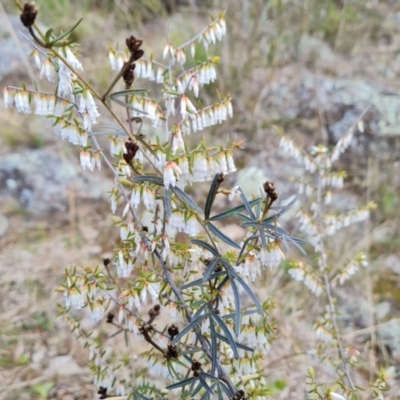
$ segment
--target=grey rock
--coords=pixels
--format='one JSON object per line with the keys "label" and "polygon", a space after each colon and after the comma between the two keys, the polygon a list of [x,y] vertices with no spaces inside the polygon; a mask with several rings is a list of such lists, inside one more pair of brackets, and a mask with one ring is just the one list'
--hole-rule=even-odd
{"label": "grey rock", "polygon": [[383,136],[400,134],[400,94],[395,90],[386,88],[376,83],[357,80],[345,80],[322,75],[317,75],[307,70],[303,70],[300,74],[291,75],[290,70],[287,76],[282,72],[283,76],[276,83],[272,84],[267,101],[268,110],[272,118],[305,119],[315,118],[322,112],[333,141],[335,142],[346,133],[350,126],[355,123],[365,108],[370,107],[364,119],[366,129],[370,134]]}
{"label": "grey rock", "polygon": [[[11,73],[15,74],[17,72],[24,73],[25,68],[22,62],[20,53],[21,49],[25,57],[28,57],[33,48],[33,46],[18,32],[20,31],[28,36],[27,29],[22,24],[18,16],[0,14],[0,44],[2,61],[0,64],[0,79]],[[10,32],[9,25],[10,25],[19,41],[19,45],[16,44],[15,41]],[[7,17],[8,21],[5,21]]]}
{"label": "grey rock", "polygon": [[64,356],[58,356],[50,359],[49,364],[48,371],[53,374],[68,376],[81,374],[83,371],[82,369],[70,355]]}
{"label": "grey rock", "polygon": [[104,176],[105,172],[98,172],[82,171],[78,161],[78,157],[70,162],[64,157],[45,149],[36,149],[34,150],[27,150],[17,153],[13,153],[3,156],[0,161],[0,196],[14,199],[20,207],[35,216],[43,216],[55,211],[65,212],[68,208],[70,193],[72,189],[75,197],[94,200],[108,200],[108,192],[112,186],[112,180]]}
{"label": "grey rock", "polygon": [[0,238],[5,235],[6,232],[9,226],[9,224],[8,220],[4,215],[0,215]]}

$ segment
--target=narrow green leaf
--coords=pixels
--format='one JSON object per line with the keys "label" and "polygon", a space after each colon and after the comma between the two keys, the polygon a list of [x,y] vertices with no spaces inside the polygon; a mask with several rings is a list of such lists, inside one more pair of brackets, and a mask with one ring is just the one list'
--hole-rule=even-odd
{"label": "narrow green leaf", "polygon": [[222,387],[223,391],[225,392],[229,399],[230,398],[235,394],[233,393],[231,393],[230,389],[221,381],[219,381],[219,387]]}
{"label": "narrow green leaf", "polygon": [[237,276],[236,278],[237,280],[253,301],[254,304],[257,308],[261,315],[264,315],[264,312],[261,305],[258,300],[256,296],[252,290],[240,276]]}
{"label": "narrow green leaf", "polygon": [[139,175],[141,176],[136,176],[132,178],[133,181],[138,182],[148,182],[156,184],[162,186],[163,184],[163,179],[160,177],[152,175]]}
{"label": "narrow green leaf", "polygon": [[[224,219],[231,216],[236,214],[246,209],[244,205],[241,205],[214,216],[209,219],[209,221],[215,221],[219,220]],[[250,205],[252,206],[262,201],[262,200],[260,197],[249,202]]]}
{"label": "narrow green leaf", "polygon": [[[208,400],[210,399],[210,395],[209,392],[206,391],[203,395],[200,400]],[[212,389],[215,385],[215,384],[211,387]]]}
{"label": "narrow green leaf", "polygon": [[245,215],[240,213],[237,213],[236,215],[238,218],[243,220],[247,222],[254,223],[254,221],[252,219]]}
{"label": "narrow green leaf", "polygon": [[164,204],[166,216],[169,218],[171,216],[172,212],[171,197],[171,191],[166,189],[164,193]]}
{"label": "narrow green leaf", "polygon": [[206,201],[205,208],[205,212],[204,214],[206,219],[210,218],[209,217],[212,205],[215,199],[216,194],[219,186],[219,174],[216,174],[212,182]]}
{"label": "narrow green leaf", "polygon": [[258,232],[260,233],[260,237],[263,249],[267,249],[267,246],[266,235],[263,229],[259,229]]}
{"label": "narrow green leaf", "polygon": [[55,38],[51,41],[50,45],[52,45],[59,41],[68,35],[74,30],[76,29],[79,24],[80,24],[83,19],[82,17],[75,25],[64,33],[61,34]]}
{"label": "narrow green leaf", "polygon": [[213,391],[207,383],[203,376],[205,374],[201,373],[200,373],[198,377],[201,384],[206,390],[208,392],[211,394],[213,394]]}
{"label": "narrow green leaf", "polygon": [[192,377],[185,379],[179,382],[173,384],[166,387],[166,389],[170,390],[175,389],[181,387],[183,387],[192,383],[193,377]]}
{"label": "narrow green leaf", "polygon": [[293,237],[284,235],[283,238],[288,240],[293,244],[305,255],[307,254],[306,251],[298,244],[300,243],[304,244],[308,242],[303,243],[301,242],[305,242],[300,239],[294,238]]}
{"label": "narrow green leaf", "polygon": [[[217,388],[218,400],[224,400],[221,389],[220,385],[218,383]],[[229,391],[228,399],[229,398],[231,398],[231,395]]]}
{"label": "narrow green leaf", "polygon": [[125,108],[127,108],[144,115],[147,115],[148,113],[134,107],[132,105],[118,99],[119,98],[114,97],[110,97],[111,100]]}
{"label": "narrow green leaf", "polygon": [[247,199],[244,195],[242,190],[239,187],[240,196],[244,206],[249,215],[251,219],[255,220],[255,216],[252,209],[250,204],[249,203]]}
{"label": "narrow green leaf", "polygon": [[241,312],[240,295],[237,286],[236,286],[234,278],[230,276],[231,287],[233,292],[235,305],[235,310],[234,315],[235,315],[234,319],[235,323],[235,333],[236,337],[238,337],[240,333],[240,320]]}
{"label": "narrow green leaf", "polygon": [[297,200],[297,197],[296,197],[280,211],[273,215],[263,220],[263,223],[267,223],[272,222],[279,218],[289,210],[294,204]]}
{"label": "narrow green leaf", "polygon": [[[181,290],[184,290],[188,288],[193,286],[197,286],[205,283],[202,278],[193,281],[186,284],[181,287]],[[225,271],[220,271],[210,276],[209,280],[212,280],[225,275],[228,273]]]}
{"label": "narrow green leaf", "polygon": [[207,313],[200,316],[200,317],[195,320],[191,320],[193,321],[188,325],[176,336],[174,338],[172,342],[174,344],[180,341],[180,339],[192,330],[196,328],[196,327],[203,319],[208,318],[211,314],[212,313]]}
{"label": "narrow green leaf", "polygon": [[118,330],[118,331],[114,333],[109,336],[108,335],[108,339],[110,339],[116,336],[125,331],[125,329],[122,329]]}
{"label": "narrow green leaf", "polygon": [[235,248],[240,250],[241,248],[240,246],[227,236],[218,229],[213,225],[211,223],[207,223],[208,228],[210,229],[213,234],[226,243]]}
{"label": "narrow green leaf", "polygon": [[195,319],[197,319],[200,315],[201,317],[201,315],[208,304],[209,303],[207,303],[203,301],[202,303],[203,303],[200,307],[195,313],[192,318]]}
{"label": "narrow green leaf", "polygon": [[129,330],[125,330],[124,333],[124,338],[126,347],[129,347],[128,331]]}
{"label": "narrow green leaf", "polygon": [[263,222],[262,225],[264,227],[269,229],[273,231],[275,231],[281,234],[287,235],[288,233],[287,231],[273,224]]}
{"label": "narrow green leaf", "polygon": [[225,335],[232,350],[234,354],[235,359],[239,359],[239,356],[236,344],[229,329],[228,328],[225,324],[221,317],[217,314],[213,313],[212,316],[221,328]]}
{"label": "narrow green leaf", "polygon": [[199,379],[199,377],[196,377],[191,386],[189,393],[190,393],[192,398],[194,398],[196,395],[201,389],[203,387],[201,382],[199,382],[199,383],[195,389],[194,388],[195,384]]}
{"label": "narrow green leaf", "polygon": [[261,225],[260,223],[255,221],[250,221],[252,222],[246,222],[239,224],[243,227],[260,227]]}
{"label": "narrow green leaf", "polygon": [[218,381],[218,378],[211,374],[203,371],[201,371],[200,374],[205,380],[206,378],[214,381]]}
{"label": "narrow green leaf", "polygon": [[49,44],[50,38],[52,34],[53,30],[52,28],[51,28],[47,30],[45,34],[45,41],[48,45]]}
{"label": "narrow green leaf", "polygon": [[202,215],[203,214],[203,210],[189,197],[186,193],[176,186],[171,188],[174,193],[186,203],[190,205],[190,207],[198,212]]}
{"label": "narrow green leaf", "polygon": [[125,90],[112,93],[108,96],[113,97],[118,97],[122,96],[139,94],[143,93],[147,93],[149,91],[146,89],[128,89],[130,90]]}
{"label": "narrow green leaf", "polygon": [[218,256],[219,254],[217,249],[216,249],[208,243],[198,239],[190,239],[190,240],[192,243],[204,248],[210,252],[215,256]]}
{"label": "narrow green leaf", "polygon": [[[251,315],[257,313],[259,313],[259,311],[255,309],[252,310],[248,310],[244,311],[240,314],[244,315],[242,316],[247,315]],[[224,319],[229,319],[234,318],[235,314],[233,313],[229,313],[231,314],[227,314],[221,317]]]}
{"label": "narrow green leaf", "polygon": [[242,256],[242,255],[246,248],[249,241],[260,238],[259,237],[259,235],[253,235],[249,237],[248,237],[242,245],[242,247],[237,259],[236,265],[239,265],[239,262]]}
{"label": "narrow green leaf", "polygon": [[115,130],[120,132],[121,133],[126,134],[125,129],[124,131],[121,127],[112,125],[102,125],[102,128],[107,128]]}
{"label": "narrow green leaf", "polygon": [[[254,352],[254,349],[251,348],[242,344],[235,342],[237,348],[247,351],[252,352]],[[224,336],[218,333],[216,333],[217,338],[229,344],[229,343],[228,339]]]}
{"label": "narrow green leaf", "polygon": [[140,142],[150,153],[151,154],[158,160],[158,156],[149,144],[139,135],[137,135],[135,134],[134,136],[136,140]]}
{"label": "narrow green leaf", "polygon": [[210,277],[218,265],[219,261],[219,258],[217,257],[213,259],[207,267],[207,268],[202,278],[203,283],[204,282],[210,280]]}
{"label": "narrow green leaf", "polygon": [[211,317],[210,320],[210,324],[211,344],[211,349],[210,347],[211,355],[211,374],[215,374],[214,373],[217,367],[217,358],[218,352],[217,337],[213,319]]}
{"label": "narrow green leaf", "polygon": [[221,258],[221,262],[222,262],[229,273],[229,279],[233,276],[235,278],[239,277],[238,276],[237,273],[234,269],[233,267],[226,258]]}
{"label": "narrow green leaf", "polygon": [[137,391],[135,391],[134,396],[135,399],[135,396],[139,396],[140,399],[145,400],[151,400],[151,399],[145,396],[139,392]]}

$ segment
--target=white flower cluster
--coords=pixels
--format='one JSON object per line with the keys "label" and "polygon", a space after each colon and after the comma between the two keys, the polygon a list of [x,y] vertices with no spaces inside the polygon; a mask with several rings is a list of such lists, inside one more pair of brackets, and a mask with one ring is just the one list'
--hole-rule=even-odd
{"label": "white flower cluster", "polygon": [[333,333],[332,331],[333,327],[325,321],[325,323],[318,323],[313,327],[316,331],[316,338],[326,343],[329,343],[333,341]]}
{"label": "white flower cluster", "polygon": [[48,59],[42,64],[40,72],[40,78],[41,80],[44,76],[50,82],[55,82],[55,71],[53,63]]}
{"label": "white flower cluster", "polygon": [[249,252],[245,259],[244,263],[240,265],[235,267],[236,272],[237,272],[243,277],[246,282],[248,282],[248,277],[253,282],[258,278],[256,277],[261,275],[261,266],[260,261],[256,254],[252,253],[254,252]]}
{"label": "white flower cluster", "polygon": [[73,90],[73,81],[74,75],[68,67],[61,61],[59,63],[59,81],[57,90],[57,94],[62,97],[68,97],[72,94]]}
{"label": "white flower cluster", "polygon": [[[193,132],[197,132],[214,125],[219,124],[228,119],[228,117],[233,118],[233,113],[231,100],[230,96],[224,100],[211,106],[198,110],[196,116],[191,118],[191,124]],[[189,125],[189,120],[185,120],[181,123],[187,126]],[[190,133],[190,130],[186,130],[185,132]]]}
{"label": "white flower cluster", "polygon": [[134,269],[133,258],[132,256],[128,257],[128,260],[126,260],[124,253],[121,248],[120,250],[119,248],[118,253],[117,259],[118,260],[114,261],[114,265],[116,265],[117,269],[117,275],[120,277],[128,277]]}
{"label": "white flower cluster", "polygon": [[304,165],[305,169],[311,173],[315,172],[317,168],[316,163],[307,155],[302,153],[300,149],[294,144],[294,142],[285,136],[282,136],[279,145],[282,150],[287,153],[295,159],[299,163]]}
{"label": "white flower cluster", "polygon": [[125,145],[125,141],[120,139],[117,137],[111,137],[110,140],[110,154],[114,156],[121,156],[121,154],[126,153],[127,153],[127,150]]}
{"label": "white flower cluster", "polygon": [[175,229],[179,232],[183,232],[191,236],[197,236],[200,231],[200,226],[197,220],[195,215],[191,215],[186,221],[185,218],[185,214],[178,210],[172,212],[169,223],[167,226],[167,232],[171,232],[171,229]]}
{"label": "white flower cluster", "polygon": [[148,211],[154,211],[157,205],[162,208],[162,201],[157,201],[156,198],[157,190],[146,186],[134,185],[131,196],[130,203],[134,209],[138,207],[142,200],[143,204]]}
{"label": "white flower cluster", "polygon": [[309,184],[301,182],[296,182],[297,189],[299,194],[304,194],[309,197],[313,194],[314,190],[313,186]]}
{"label": "white flower cluster", "polygon": [[70,279],[67,279],[67,287],[64,292],[65,300],[65,304],[67,308],[71,307],[75,309],[80,309],[88,305],[90,309],[92,319],[96,322],[100,321],[104,316],[105,310],[108,306],[110,300],[105,300],[104,296],[100,296],[96,283],[87,283],[84,278],[79,278],[73,285]]}
{"label": "white flower cluster", "polygon": [[3,91],[5,108],[11,108],[14,104],[18,112],[28,113],[32,112],[30,105],[30,98],[33,97],[35,114],[40,115],[48,115],[61,116],[65,110],[71,103],[52,94],[47,93],[35,92],[17,88],[11,88],[6,86]]}
{"label": "white flower cluster", "polygon": [[9,108],[15,103],[18,112],[31,113],[29,101],[29,92],[25,90],[17,90],[9,91],[8,87],[5,87],[3,92],[4,96],[4,102],[5,108]]}
{"label": "white flower cluster", "polygon": [[[148,79],[151,81],[156,81],[156,83],[160,84],[164,83],[164,75],[167,70],[164,66],[157,64],[150,60],[139,59],[135,62],[136,66],[134,71],[135,77],[144,79]],[[157,71],[155,74],[155,69]]]}
{"label": "white flower cluster", "polygon": [[215,59],[210,59],[205,62],[195,67],[188,70],[181,76],[182,88],[185,89],[188,87],[192,91],[191,83],[196,76],[198,85],[202,86],[214,82],[217,78],[217,74],[215,66],[217,64]]}
{"label": "white flower cluster", "polygon": [[217,21],[216,21],[209,26],[203,33],[199,38],[199,41],[203,43],[204,47],[207,49],[210,43],[211,44],[215,44],[217,40],[221,40],[224,35],[226,35],[226,24],[225,20],[223,16],[220,16]]}
{"label": "white flower cluster", "polygon": [[153,280],[144,280],[135,288],[122,292],[118,299],[123,299],[127,298],[127,304],[124,306],[130,311],[140,311],[142,306],[146,306],[148,299],[148,295],[150,295],[152,303],[155,304],[159,301],[158,297],[161,289],[160,283],[151,278],[149,278]]}
{"label": "white flower cluster", "polygon": [[292,278],[297,281],[303,281],[304,283],[316,297],[320,296],[322,292],[322,286],[314,271],[313,271],[311,267],[301,262],[296,262],[295,264],[293,263],[288,271]]}
{"label": "white flower cluster", "polygon": [[321,236],[318,230],[311,217],[304,211],[300,210],[297,214],[297,217],[300,223],[300,230],[307,234],[307,239],[309,243],[313,246],[317,253],[321,248]]}
{"label": "white flower cluster", "polygon": [[127,60],[127,57],[117,52],[112,49],[109,49],[108,56],[111,68],[114,71],[120,71]]}
{"label": "white flower cluster", "polygon": [[268,244],[266,248],[261,248],[259,252],[259,259],[261,266],[266,267],[270,267],[268,268],[272,269],[276,267],[279,266],[280,262],[285,258],[283,253],[277,241],[273,241]]}
{"label": "white flower cluster", "polygon": [[252,319],[252,324],[246,323],[244,320],[242,323],[242,329],[238,337],[238,341],[241,343],[245,343],[249,346],[258,349],[262,349],[263,353],[267,353],[270,348],[270,344],[267,336],[262,326],[255,325],[254,316]]}
{"label": "white flower cluster", "polygon": [[99,170],[101,170],[101,157],[100,153],[82,149],[80,153],[80,163],[83,170],[87,169],[93,172],[96,166]]}
{"label": "white flower cluster", "polygon": [[353,138],[353,130],[351,130],[341,138],[337,143],[333,149],[330,155],[330,161],[333,163],[339,159],[340,155],[346,151],[346,150],[350,145]]}
{"label": "white flower cluster", "polygon": [[332,235],[341,229],[349,226],[356,223],[362,222],[368,219],[370,215],[369,208],[363,208],[361,209],[349,212],[340,216],[330,215],[325,216],[324,220],[325,226],[325,231],[327,235]]}
{"label": "white flower cluster", "polygon": [[134,109],[132,112],[132,116],[135,117],[145,118],[149,119],[152,123],[152,127],[158,127],[160,120],[164,118],[164,114],[159,108],[158,103],[154,100],[144,97],[132,96],[131,100],[131,104]]}
{"label": "white flower cluster", "polygon": [[63,119],[59,119],[57,123],[54,127],[54,132],[62,138],[62,140],[68,140],[71,144],[75,145],[79,145],[83,147],[88,147],[88,136],[87,132],[81,129],[76,125],[70,122]]}
{"label": "white flower cluster", "polygon": [[201,182],[208,181],[214,178],[215,174],[220,173],[225,175],[232,172],[236,172],[236,168],[233,159],[232,153],[229,151],[218,152],[215,157],[209,158],[201,152],[195,153],[194,155],[192,171],[192,175],[189,179],[189,182]]}
{"label": "white flower cluster", "polygon": [[83,116],[84,124],[84,128],[89,131],[91,130],[91,124],[96,124],[96,118],[100,116],[97,110],[97,107],[94,101],[92,94],[87,89],[78,95],[78,110]]}
{"label": "white flower cluster", "polygon": [[327,175],[322,178],[321,183],[323,187],[330,187],[339,189],[343,188],[344,174],[345,173],[340,172],[338,173],[334,173]]}
{"label": "white flower cluster", "polygon": [[171,162],[167,162],[165,168],[164,166],[163,180],[165,189],[167,189],[168,190],[170,186],[175,187],[177,182],[177,176],[179,179],[179,176],[183,174],[179,167],[175,162],[169,161]]}
{"label": "white flower cluster", "polygon": [[365,254],[360,253],[355,255],[355,257],[342,269],[341,269],[332,281],[332,286],[336,286],[337,284],[342,285],[352,276],[358,271],[360,267],[364,267],[364,268],[368,267],[368,262]]}

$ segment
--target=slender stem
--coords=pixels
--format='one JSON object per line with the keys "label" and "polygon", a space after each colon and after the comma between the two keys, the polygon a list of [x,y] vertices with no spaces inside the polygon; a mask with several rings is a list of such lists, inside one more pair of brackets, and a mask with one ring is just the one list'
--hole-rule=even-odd
{"label": "slender stem", "polygon": [[[338,348],[339,357],[342,363],[345,374],[349,383],[350,387],[354,392],[355,386],[350,374],[347,361],[344,353],[341,341],[339,328],[337,322],[335,307],[333,298],[331,285],[328,274],[326,261],[327,257],[322,236],[321,238],[321,246],[320,250],[321,258],[321,269],[322,269],[325,287],[327,293],[329,310],[330,315],[334,329],[334,335],[336,336],[336,340]],[[317,217],[319,225],[320,232],[323,232],[323,227],[321,226],[322,220],[322,177],[319,173],[318,177],[317,192]]]}
{"label": "slender stem", "polygon": [[101,98],[102,101],[105,101],[107,97],[111,91],[115,86],[124,73],[128,70],[132,63],[134,58],[134,56],[132,53],[129,59],[122,68],[112,82],[106,91]]}

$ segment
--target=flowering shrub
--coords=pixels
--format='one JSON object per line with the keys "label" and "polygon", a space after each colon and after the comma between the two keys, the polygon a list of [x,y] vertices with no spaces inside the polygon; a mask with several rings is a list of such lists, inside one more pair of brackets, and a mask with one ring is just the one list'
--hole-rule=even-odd
{"label": "flowering shrub", "polygon": [[[203,106],[201,87],[216,81],[218,56],[200,62],[195,55],[200,45],[206,50],[226,35],[226,25],[223,12],[197,35],[182,45],[166,44],[160,61],[145,57],[141,40],[132,35],[126,39],[126,53],[109,48],[108,56],[111,67],[116,75],[103,95],[83,76],[83,67],[76,54],[76,47],[67,39],[77,25],[57,37],[51,30],[44,34],[34,25],[38,10],[29,2],[22,7],[21,20],[33,39],[33,57],[40,71],[39,77],[57,85],[53,93],[9,86],[4,89],[4,104],[21,112],[49,116],[54,120],[54,133],[80,148],[80,163],[83,169],[91,171],[105,164],[113,173],[115,185],[110,192],[110,204],[121,234],[112,259],[105,259],[102,266],[69,268],[58,290],[64,294],[65,304],[60,311],[82,345],[89,349],[89,361],[101,399],[114,395],[129,398],[163,398],[172,390],[174,398],[201,398],[258,399],[267,398],[270,389],[261,364],[275,336],[274,324],[268,314],[273,306],[272,300],[259,301],[252,288],[264,268],[276,269],[284,258],[283,250],[292,246],[302,252],[306,241],[292,236],[281,227],[280,219],[295,203],[295,199],[284,205],[277,205],[278,195],[273,182],[265,182],[258,196],[248,201],[238,186],[231,188],[225,184],[225,176],[236,171],[233,154],[243,146],[241,141],[228,140],[224,145],[212,146],[197,137],[188,140],[190,135],[227,120],[233,116],[231,96],[227,95],[214,104]],[[315,296],[327,295],[327,310],[315,324],[316,335],[326,345],[317,349],[321,358],[328,347],[337,349],[338,355],[334,365],[343,396],[317,383],[314,369],[309,370],[309,398],[358,398],[350,369],[356,359],[354,350],[342,348],[333,288],[342,284],[362,266],[367,266],[366,255],[356,254],[345,266],[331,268],[325,244],[327,238],[342,228],[367,219],[372,205],[337,217],[323,209],[331,203],[331,190],[342,188],[345,173],[332,171],[332,165],[351,143],[354,126],[331,151],[321,146],[306,154],[281,132],[281,148],[301,163],[311,178],[297,182],[299,193],[314,199],[309,212],[302,208],[298,213],[300,226],[317,257],[290,262],[289,275],[306,285]],[[129,356],[130,350],[118,357],[103,350],[96,338],[84,330],[72,310],[89,309],[94,322],[105,320],[116,328],[112,336],[123,336],[128,346],[131,338],[145,340],[148,345],[139,356],[141,363]],[[221,222],[233,216],[247,231],[239,242],[221,231]],[[154,82],[161,87],[159,98],[150,98],[148,90],[133,88],[137,78]],[[114,120],[116,125],[108,125],[99,130],[94,129],[99,119],[98,103]],[[193,198],[191,187],[206,181],[208,193],[204,201]],[[215,211],[224,196],[231,202],[236,198],[241,202],[221,212]],[[153,140],[142,133],[142,124],[150,124],[156,133]],[[110,151],[100,146],[99,135],[109,135]],[[385,381],[381,375],[373,393],[381,393]],[[169,314],[169,322],[159,327],[160,314]],[[123,91],[115,91],[116,84],[122,80],[125,87]],[[121,108],[125,114],[123,118],[111,105]],[[161,382],[151,379],[155,374],[162,377]]]}

